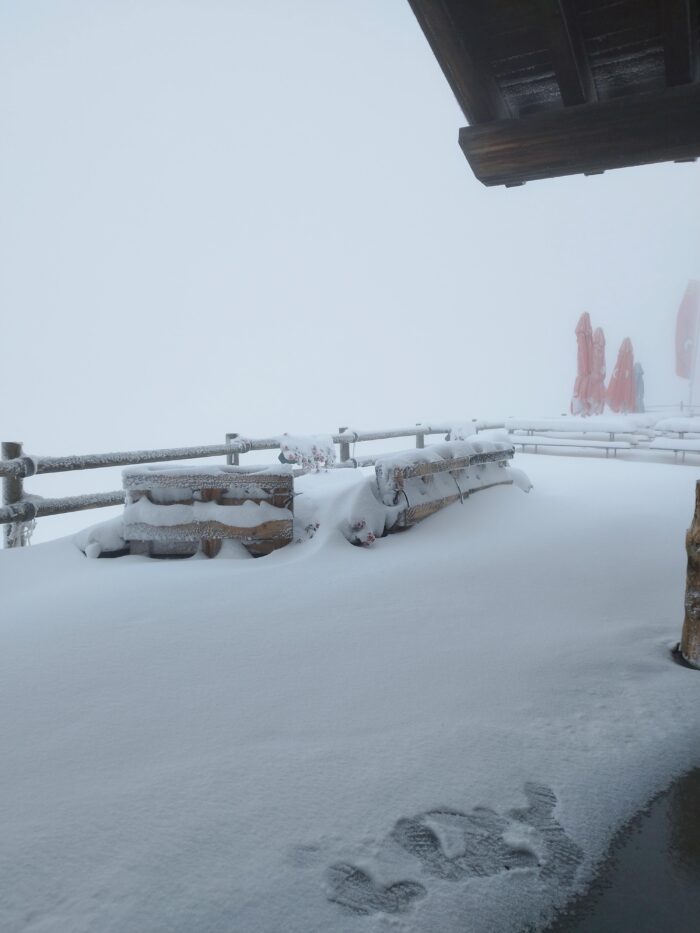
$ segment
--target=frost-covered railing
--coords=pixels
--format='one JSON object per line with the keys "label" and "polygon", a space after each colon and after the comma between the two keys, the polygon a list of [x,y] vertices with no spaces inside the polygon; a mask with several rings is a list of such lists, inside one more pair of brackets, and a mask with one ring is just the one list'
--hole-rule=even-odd
{"label": "frost-covered railing", "polygon": [[[264,438],[249,438],[228,432],[225,444],[65,456],[61,457],[26,455],[20,442],[3,442],[0,475],[3,479],[3,504],[0,508],[0,525],[4,525],[3,540],[5,547],[18,547],[27,544],[35,520],[42,517],[118,505],[124,502],[124,490],[119,490],[58,498],[48,498],[24,493],[23,480],[36,475],[181,460],[224,456],[229,464],[237,464],[242,453],[266,450],[281,450],[286,435]],[[341,428],[338,433],[327,437],[339,447],[339,458],[332,466],[342,468],[373,465],[376,457],[354,458],[350,456],[350,446],[360,442],[414,436],[418,448],[423,448],[426,436],[448,434],[454,428],[449,425],[417,425],[405,428],[365,431]],[[504,422],[487,422],[474,420],[467,424],[474,433],[484,429],[502,427]]]}

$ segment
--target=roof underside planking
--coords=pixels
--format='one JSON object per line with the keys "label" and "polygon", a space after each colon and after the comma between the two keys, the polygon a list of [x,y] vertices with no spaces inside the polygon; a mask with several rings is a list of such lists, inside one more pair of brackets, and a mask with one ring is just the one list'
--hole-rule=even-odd
{"label": "roof underside planking", "polygon": [[517,185],[531,180],[579,173],[596,174],[609,169],[656,162],[693,160],[700,155],[700,74],[698,49],[700,44],[700,0],[408,0],[470,125],[461,129],[458,140],[475,174],[485,185]]}

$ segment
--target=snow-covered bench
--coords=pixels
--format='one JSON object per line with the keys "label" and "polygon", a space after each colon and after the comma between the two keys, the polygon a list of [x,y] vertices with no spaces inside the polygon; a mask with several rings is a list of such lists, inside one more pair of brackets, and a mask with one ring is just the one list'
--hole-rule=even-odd
{"label": "snow-covered bench", "polygon": [[131,552],[159,556],[191,555],[201,548],[209,556],[215,556],[224,539],[239,540],[253,556],[262,556],[291,542],[293,535],[293,474],[290,466],[244,468],[233,466],[199,467],[157,465],[153,467],[134,467],[123,471],[123,483],[126,494],[124,517],[124,539],[130,543]]}
{"label": "snow-covered bench", "polygon": [[700,418],[688,418],[681,417],[677,418],[667,418],[657,421],[655,425],[655,434],[665,436],[673,435],[683,439],[687,434],[700,436]]}
{"label": "snow-covered bench", "polygon": [[[387,530],[392,531],[408,527],[454,502],[461,501],[475,491],[520,480],[521,475],[506,468],[515,451],[509,444],[489,442],[449,442],[429,446],[421,450],[406,451],[382,457],[376,461],[375,471],[378,494],[385,507],[399,508]],[[529,481],[525,478],[523,486],[530,489]]]}
{"label": "snow-covered bench", "polygon": [[681,453],[681,461],[684,462],[687,453],[700,455],[700,439],[675,439],[663,437],[657,437],[649,445],[649,450],[656,450],[668,452],[673,452],[675,460]]}
{"label": "snow-covered bench", "polygon": [[633,446],[627,441],[615,441],[591,440],[576,438],[556,438],[548,436],[534,435],[521,436],[511,435],[509,440],[514,446],[520,447],[524,453],[527,448],[532,448],[536,454],[542,448],[597,450],[604,450],[607,459],[611,451],[614,457],[619,450],[630,450]]}
{"label": "snow-covered bench", "polygon": [[626,437],[637,435],[643,440],[655,433],[649,425],[650,417],[642,415],[636,415],[620,418],[584,417],[567,417],[543,419],[506,419],[505,426],[509,434],[518,433],[540,436],[551,433],[556,436],[569,434],[584,437],[589,434],[607,436],[611,442],[621,435]]}

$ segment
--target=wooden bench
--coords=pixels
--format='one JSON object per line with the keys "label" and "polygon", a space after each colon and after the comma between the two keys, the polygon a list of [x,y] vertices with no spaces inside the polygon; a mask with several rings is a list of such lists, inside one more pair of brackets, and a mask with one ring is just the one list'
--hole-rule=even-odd
{"label": "wooden bench", "polygon": [[610,452],[616,457],[618,450],[629,450],[633,448],[629,442],[621,441],[607,441],[574,439],[556,438],[536,435],[520,437],[511,435],[509,439],[514,446],[519,447],[525,452],[525,448],[532,447],[537,454],[539,448],[571,448],[589,450],[605,450],[606,459]]}
{"label": "wooden bench", "polygon": [[510,435],[516,432],[525,435],[574,437],[584,439],[588,435],[602,435],[612,441],[619,437],[638,439],[644,441],[653,435],[653,429],[645,426],[628,421],[594,417],[586,418],[576,416],[568,418],[541,419],[537,420],[525,419],[509,419],[504,423]]}
{"label": "wooden bench", "polygon": [[681,454],[681,462],[685,462],[686,453],[700,455],[700,440],[684,439],[675,440],[671,438],[664,438],[660,437],[654,439],[649,445],[648,449],[674,453],[674,459],[678,459],[678,454]]}
{"label": "wooden bench", "polygon": [[234,466],[196,467],[159,465],[152,467],[137,467],[123,471],[123,483],[126,494],[124,517],[124,538],[130,545],[131,552],[153,556],[191,556],[200,549],[208,556],[216,556],[224,539],[239,540],[253,556],[265,555],[290,543],[293,537],[293,475],[290,467],[238,467]]}
{"label": "wooden bench", "polygon": [[514,449],[506,444],[486,442],[479,444],[464,442],[447,442],[422,449],[403,452],[379,458],[374,466],[379,497],[385,505],[390,507],[405,503],[387,531],[395,531],[409,527],[450,504],[463,500],[474,492],[495,486],[514,483],[511,472],[503,469],[514,455]]}
{"label": "wooden bench", "polygon": [[700,437],[700,418],[686,417],[671,417],[662,419],[656,422],[655,427],[655,433],[659,436],[684,438],[689,435],[695,438]]}

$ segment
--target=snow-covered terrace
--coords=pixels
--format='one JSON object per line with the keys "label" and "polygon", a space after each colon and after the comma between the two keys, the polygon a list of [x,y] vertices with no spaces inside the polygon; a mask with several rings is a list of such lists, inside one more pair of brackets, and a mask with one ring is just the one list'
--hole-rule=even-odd
{"label": "snow-covered terrace", "polygon": [[259,560],[87,560],[72,538],[0,553],[0,733],[2,737],[0,928],[9,931],[286,931],[515,931],[539,922],[586,882],[615,828],[675,775],[700,762],[700,677],[670,660],[683,616],[684,533],[691,517],[696,472],[686,467],[646,462],[516,455],[535,487],[527,496],[511,485],[488,490],[368,549],[351,547],[338,529],[342,511],[364,471],[343,470],[300,478],[295,517],[302,527],[318,521],[316,536]]}

